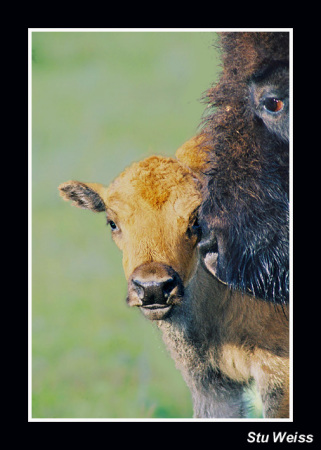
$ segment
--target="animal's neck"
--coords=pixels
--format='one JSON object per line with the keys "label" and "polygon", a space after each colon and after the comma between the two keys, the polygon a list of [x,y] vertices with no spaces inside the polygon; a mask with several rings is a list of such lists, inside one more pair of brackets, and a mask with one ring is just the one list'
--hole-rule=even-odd
{"label": "animal's neck", "polygon": [[169,318],[158,323],[159,328],[166,334],[170,331],[178,331],[183,333],[185,338],[194,342],[204,341],[209,342],[213,340],[213,334],[218,331],[218,327],[222,322],[222,313],[228,306],[228,297],[230,290],[224,285],[210,274],[199,263],[196,273],[186,289],[182,304],[175,306],[175,309]]}
{"label": "animal's neck", "polygon": [[[274,305],[230,289],[221,283],[199,266],[194,278],[186,290],[182,304],[175,307],[168,319],[157,322],[162,332],[164,341],[192,394],[195,417],[242,417],[242,394],[244,384],[249,382],[256,369],[252,369],[249,355],[257,354],[258,361],[269,359],[271,355],[288,357],[288,328],[287,320],[282,309],[278,311],[280,305]],[[228,402],[223,401],[226,392],[230,392]]]}
{"label": "animal's neck", "polygon": [[205,355],[210,347],[217,345],[220,340],[221,331],[219,325],[220,310],[222,307],[222,287],[220,283],[199,265],[196,274],[186,289],[183,301],[181,305],[177,305],[168,319],[160,321],[157,323],[163,334],[163,339],[179,369],[195,370],[195,367],[200,373],[207,368],[200,367],[202,361],[206,361]]}
{"label": "animal's neck", "polygon": [[[192,366],[201,361],[209,361],[209,355],[214,366],[219,363],[218,359],[220,352],[226,344],[244,350],[256,347],[265,349],[281,356],[286,356],[288,345],[288,328],[287,311],[284,311],[280,305],[275,305],[252,297],[237,291],[232,290],[212,276],[199,264],[197,271],[186,290],[182,305],[177,305],[169,318],[163,321],[159,321],[158,325],[163,333],[163,339],[177,364],[188,364]],[[273,340],[270,336],[275,336],[278,338]],[[190,355],[186,359],[186,353]]]}

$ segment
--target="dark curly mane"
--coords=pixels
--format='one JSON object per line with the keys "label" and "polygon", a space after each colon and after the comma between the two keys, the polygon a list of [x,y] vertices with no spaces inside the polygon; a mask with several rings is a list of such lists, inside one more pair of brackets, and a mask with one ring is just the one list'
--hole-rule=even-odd
{"label": "dark curly mane", "polygon": [[216,241],[213,245],[218,253],[217,266],[217,276],[234,288],[249,291],[257,297],[279,303],[288,303],[289,288],[289,144],[281,132],[272,132],[257,115],[250,92],[251,83],[269,78],[269,73],[288,68],[289,56],[289,32],[235,32],[220,34],[220,48],[222,52],[223,69],[218,83],[207,91],[205,101],[208,105],[202,128],[203,145],[209,149],[210,168],[208,172],[208,182],[205,192],[205,199],[201,212],[201,217],[208,232],[214,234]]}

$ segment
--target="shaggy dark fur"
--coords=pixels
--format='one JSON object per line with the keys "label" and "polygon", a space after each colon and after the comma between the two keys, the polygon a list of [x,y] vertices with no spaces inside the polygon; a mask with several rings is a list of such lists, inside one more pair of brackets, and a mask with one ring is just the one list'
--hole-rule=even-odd
{"label": "shaggy dark fur", "polygon": [[223,69],[219,82],[208,90],[205,101],[209,104],[202,128],[203,145],[209,148],[210,169],[201,216],[207,237],[202,248],[203,255],[209,252],[218,252],[215,268],[211,271],[220,279],[232,287],[250,292],[260,298],[278,303],[288,303],[289,293],[289,119],[289,88],[288,84],[289,44],[289,32],[234,32],[220,34],[220,47],[222,51]]}

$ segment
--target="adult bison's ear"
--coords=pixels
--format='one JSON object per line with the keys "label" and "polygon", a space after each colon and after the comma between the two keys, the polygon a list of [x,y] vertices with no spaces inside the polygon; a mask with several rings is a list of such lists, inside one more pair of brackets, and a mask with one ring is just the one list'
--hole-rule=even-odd
{"label": "adult bison's ear", "polygon": [[106,188],[102,184],[98,183],[85,183],[77,181],[70,181],[60,184],[59,188],[60,194],[64,200],[68,201],[72,201],[72,204],[80,208],[87,209],[96,212],[101,212],[106,210],[106,206],[103,199]]}

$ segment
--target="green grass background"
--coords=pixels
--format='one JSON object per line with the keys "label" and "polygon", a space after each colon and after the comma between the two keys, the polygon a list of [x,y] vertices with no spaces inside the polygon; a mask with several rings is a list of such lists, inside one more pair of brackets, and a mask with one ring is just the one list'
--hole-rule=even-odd
{"label": "green grass background", "polygon": [[218,55],[213,47],[214,33],[202,32],[34,32],[32,36],[32,418],[191,418],[193,413],[190,393],[166,350],[156,326],[145,319],[138,310],[129,308],[125,303],[126,283],[122,268],[121,255],[112,240],[103,215],[75,208],[60,199],[57,188],[60,183],[72,179],[101,182],[107,184],[131,163],[154,153],[172,155],[181,144],[196,133],[204,108],[199,98],[218,75]]}

